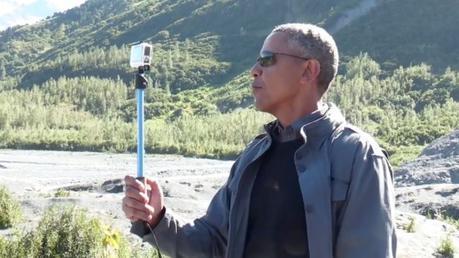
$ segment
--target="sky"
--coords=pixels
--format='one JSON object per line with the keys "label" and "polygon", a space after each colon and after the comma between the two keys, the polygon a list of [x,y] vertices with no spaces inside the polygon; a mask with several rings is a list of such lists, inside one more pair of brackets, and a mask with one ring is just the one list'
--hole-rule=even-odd
{"label": "sky", "polygon": [[32,24],[49,16],[56,12],[61,12],[76,6],[79,6],[87,0],[0,0],[0,31],[1,31],[11,26],[26,24]]}

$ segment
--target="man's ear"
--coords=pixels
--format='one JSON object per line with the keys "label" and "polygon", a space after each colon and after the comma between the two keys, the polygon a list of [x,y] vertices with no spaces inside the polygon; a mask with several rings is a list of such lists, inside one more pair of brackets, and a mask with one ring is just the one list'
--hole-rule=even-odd
{"label": "man's ear", "polygon": [[304,66],[302,78],[302,82],[308,82],[315,81],[317,80],[320,73],[320,64],[318,60],[314,59],[307,60],[309,61],[304,62]]}

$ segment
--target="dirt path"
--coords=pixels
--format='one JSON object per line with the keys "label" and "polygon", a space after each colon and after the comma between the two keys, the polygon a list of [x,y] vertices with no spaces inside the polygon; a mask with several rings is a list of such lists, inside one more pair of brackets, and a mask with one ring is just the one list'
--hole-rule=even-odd
{"label": "dirt path", "polygon": [[355,20],[367,14],[374,8],[383,2],[380,0],[363,0],[356,6],[348,10],[344,11],[342,15],[340,16],[335,24],[329,28],[329,32],[333,34],[337,33],[341,29]]}

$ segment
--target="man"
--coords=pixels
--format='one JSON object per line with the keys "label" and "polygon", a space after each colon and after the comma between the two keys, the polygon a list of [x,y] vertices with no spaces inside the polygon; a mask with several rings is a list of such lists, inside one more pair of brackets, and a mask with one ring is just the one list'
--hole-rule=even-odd
{"label": "man", "polygon": [[338,54],[334,39],[324,30],[311,24],[285,24],[276,27],[266,39],[260,52],[260,56],[251,71],[253,78],[252,89],[257,109],[274,115],[277,120],[265,126],[266,133],[255,138],[240,155],[233,165],[229,178],[213,198],[206,214],[192,223],[183,225],[165,208],[160,188],[155,181],[146,180],[151,192],[147,197],[143,184],[131,177],[126,177],[126,196],[123,201],[123,209],[127,217],[134,221],[145,221],[153,230],[153,235],[147,230],[139,234],[152,243],[154,235],[162,251],[173,257],[226,257],[233,258],[272,257],[287,258],[300,257],[323,258],[383,258],[396,257],[396,236],[393,222],[394,202],[391,168],[383,152],[371,137],[345,122],[344,118],[334,105],[323,103],[322,97],[336,76],[338,64]]}

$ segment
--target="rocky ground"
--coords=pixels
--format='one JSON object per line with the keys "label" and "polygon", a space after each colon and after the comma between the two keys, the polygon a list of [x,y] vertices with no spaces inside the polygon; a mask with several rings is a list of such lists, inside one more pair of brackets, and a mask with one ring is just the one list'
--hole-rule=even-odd
{"label": "rocky ground", "polygon": [[[7,186],[10,190],[21,202],[27,220],[22,227],[33,228],[46,208],[55,204],[74,204],[87,209],[95,215],[128,234],[130,223],[125,219],[121,210],[122,188],[122,178],[127,174],[135,174],[136,164],[136,156],[131,154],[115,154],[0,150],[0,184]],[[457,181],[459,162],[459,132],[456,136],[449,136],[438,140],[428,147],[418,159],[399,168],[396,172],[396,188],[397,208],[396,221],[399,239],[398,257],[404,258],[423,257],[443,257],[436,252],[442,241],[448,237],[456,247],[456,253],[459,248],[459,232],[457,227],[445,221],[444,215],[459,219],[459,185]],[[169,155],[146,156],[145,165],[146,176],[157,179],[161,184],[166,197],[167,206],[185,219],[190,220],[203,214],[211,198],[218,188],[224,183],[233,162],[215,160],[187,158]],[[54,197],[59,188],[71,193],[69,197]],[[0,234],[7,235],[11,233],[4,229]]]}
{"label": "rocky ground", "polygon": [[[459,223],[459,128],[451,133],[434,141],[422,151],[421,155],[415,160],[403,165],[395,171],[395,176],[397,208],[400,212],[410,212],[417,215],[409,215],[408,221],[403,222],[398,226],[409,225],[410,220],[421,221],[422,225],[414,234],[418,239],[412,241],[407,237],[408,233],[404,230],[399,231],[400,239],[400,244],[405,250],[412,249],[411,256],[405,257],[442,257],[431,252],[438,243],[439,237],[443,239],[448,236],[454,240],[456,251],[456,256],[459,256],[458,227]],[[446,221],[456,223],[456,226],[451,228],[450,225],[442,224],[437,224]],[[431,218],[436,220],[430,220],[426,218]],[[413,252],[418,249],[420,252]]]}
{"label": "rocky ground", "polygon": [[[14,150],[0,150],[0,185],[6,186],[15,197],[21,201],[26,220],[22,226],[27,230],[34,228],[45,210],[51,206],[63,204],[73,204],[86,209],[91,213],[129,235],[130,222],[124,218],[121,208],[121,201],[123,197],[123,192],[122,180],[126,174],[136,175],[136,156],[132,154],[111,154],[80,152],[30,151]],[[223,184],[233,162],[216,160],[187,158],[171,155],[148,155],[145,160],[145,176],[156,179],[161,183],[167,204],[169,208],[185,219],[191,219],[203,214],[211,197],[219,186]],[[69,197],[55,197],[56,193],[61,189],[69,193]],[[0,230],[0,235],[11,235],[11,230]]]}
{"label": "rocky ground", "polygon": [[399,187],[419,185],[440,184],[448,183],[459,184],[459,128],[450,134],[436,140],[424,149],[421,154],[417,159],[402,166],[395,171],[396,186]]}

